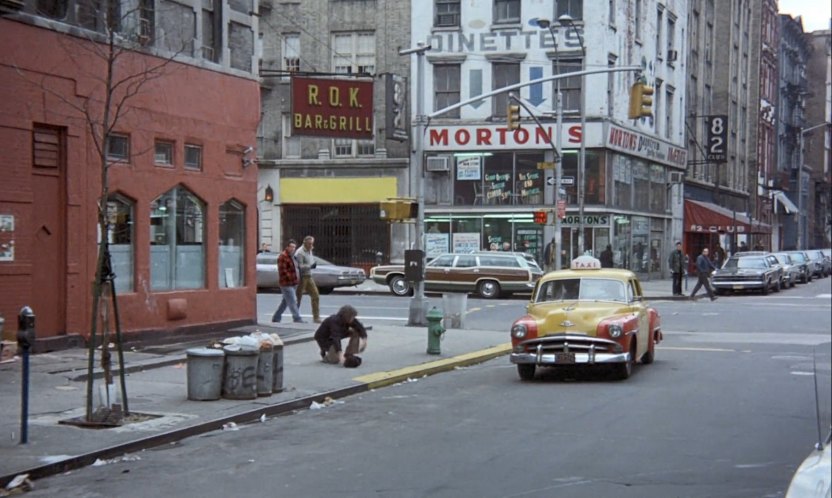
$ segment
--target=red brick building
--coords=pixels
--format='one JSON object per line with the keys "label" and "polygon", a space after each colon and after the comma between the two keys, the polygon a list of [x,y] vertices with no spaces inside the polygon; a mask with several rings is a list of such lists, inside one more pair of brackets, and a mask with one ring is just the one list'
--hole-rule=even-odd
{"label": "red brick building", "polygon": [[[108,163],[107,235],[112,255],[121,329],[127,335],[143,332],[175,333],[255,322],[256,290],[253,259],[256,251],[257,171],[251,165],[260,109],[254,42],[256,18],[222,1],[217,12],[194,8],[197,30],[172,41],[169,9],[164,17],[150,0],[137,13],[137,50],[124,51],[113,66],[116,79],[132,94],[131,82],[141,81],[137,92],[128,99],[105,147]],[[97,208],[102,179],[99,154],[85,109],[95,122],[102,115],[107,64],[100,54],[106,40],[99,11],[84,13],[74,0],[26,1],[10,9],[15,2],[4,0],[0,18],[0,78],[4,95],[0,103],[0,314],[6,319],[4,337],[14,336],[19,308],[29,304],[36,313],[39,347],[89,334],[99,235]],[[165,66],[150,79],[146,68]],[[174,4],[189,14],[191,7],[167,2],[165,9]],[[175,52],[170,49],[175,41],[184,41]],[[121,26],[130,26],[126,13]]]}

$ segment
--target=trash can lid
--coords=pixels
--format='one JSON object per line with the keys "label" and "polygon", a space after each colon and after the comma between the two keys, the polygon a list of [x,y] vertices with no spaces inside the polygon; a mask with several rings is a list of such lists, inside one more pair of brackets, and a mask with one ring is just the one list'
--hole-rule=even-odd
{"label": "trash can lid", "polygon": [[235,344],[230,345],[226,345],[223,349],[227,355],[247,356],[260,354],[259,348],[255,346],[254,347]]}
{"label": "trash can lid", "polygon": [[225,356],[225,354],[222,350],[203,347],[199,348],[192,348],[187,350],[186,352],[188,356],[213,357]]}

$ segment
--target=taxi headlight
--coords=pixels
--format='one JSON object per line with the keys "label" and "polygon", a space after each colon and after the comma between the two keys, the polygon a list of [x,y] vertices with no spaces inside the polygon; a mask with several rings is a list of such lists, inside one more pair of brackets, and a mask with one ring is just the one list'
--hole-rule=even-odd
{"label": "taxi headlight", "polygon": [[618,338],[622,335],[623,331],[622,327],[618,324],[613,324],[609,326],[609,335],[613,338]]}
{"label": "taxi headlight", "polygon": [[527,334],[527,327],[523,324],[517,324],[512,327],[511,332],[511,336],[516,339],[523,339]]}

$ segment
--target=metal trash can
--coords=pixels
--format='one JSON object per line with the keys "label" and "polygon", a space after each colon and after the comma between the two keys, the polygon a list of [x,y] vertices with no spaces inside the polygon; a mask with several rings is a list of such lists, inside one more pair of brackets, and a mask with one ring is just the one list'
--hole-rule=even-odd
{"label": "metal trash can", "polygon": [[206,348],[193,348],[186,351],[187,361],[187,399],[192,400],[215,400],[220,399],[223,379],[223,370],[225,353],[221,350]]}
{"label": "metal trash can", "polygon": [[225,373],[222,392],[223,399],[257,399],[257,371],[260,352],[258,347],[225,346]]}
{"label": "metal trash can", "polygon": [[272,368],[273,376],[272,393],[278,393],[284,391],[283,380],[283,344],[273,346],[273,357]]}
{"label": "metal trash can", "polygon": [[262,397],[271,396],[273,383],[274,379],[272,371],[273,359],[273,348],[271,344],[265,344],[265,343],[260,346],[260,353],[257,370],[257,395]]}
{"label": "metal trash can", "polygon": [[464,329],[464,317],[467,310],[467,299],[468,295],[465,293],[443,293],[444,328],[449,329]]}

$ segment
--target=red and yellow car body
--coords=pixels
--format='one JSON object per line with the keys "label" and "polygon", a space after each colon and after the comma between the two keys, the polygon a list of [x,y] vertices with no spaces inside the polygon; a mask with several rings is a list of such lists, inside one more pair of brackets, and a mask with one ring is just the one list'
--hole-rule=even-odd
{"label": "red and yellow car body", "polygon": [[618,378],[625,379],[631,376],[635,362],[646,364],[652,363],[655,357],[655,347],[662,339],[660,314],[645,303],[638,277],[630,270],[601,268],[597,259],[583,256],[573,261],[570,269],[547,273],[537,282],[527,308],[527,314],[514,322],[511,329],[512,350],[509,361],[517,365],[519,375],[524,381],[533,379],[537,368],[583,365],[610,365]]}

